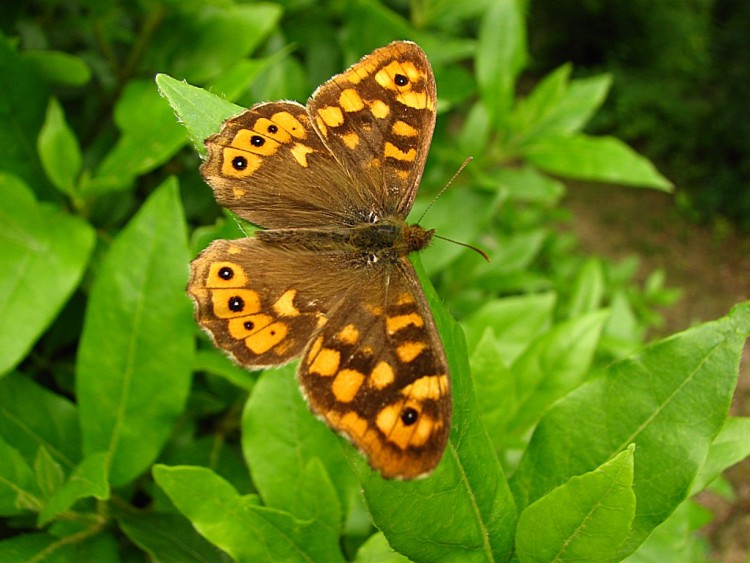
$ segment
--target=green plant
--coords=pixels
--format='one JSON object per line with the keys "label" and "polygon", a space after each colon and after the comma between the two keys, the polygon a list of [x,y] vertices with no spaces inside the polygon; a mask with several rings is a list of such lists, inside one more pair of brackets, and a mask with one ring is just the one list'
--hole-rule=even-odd
{"label": "green plant", "polygon": [[[7,153],[0,157],[3,204],[0,208],[0,284],[0,513],[3,517],[0,561],[118,561],[147,556],[160,560],[437,560],[549,560],[558,556],[613,560],[670,554],[673,529],[695,529],[688,498],[748,453],[748,420],[727,417],[743,343],[750,332],[750,303],[740,304],[726,317],[642,347],[653,304],[669,297],[657,279],[643,292],[629,283],[629,264],[617,266],[577,255],[573,242],[551,229],[564,187],[552,175],[668,189],[669,183],[645,160],[617,140],[579,133],[607,94],[607,77],[571,80],[567,65],[550,74],[524,99],[515,99],[515,81],[526,62],[524,22],[520,2],[415,4],[411,24],[379,2],[358,2],[345,5],[290,3],[283,18],[278,4],[224,4],[111,8],[82,23],[71,10],[65,17],[80,24],[60,44],[82,46],[82,57],[45,50],[32,53],[0,41]],[[189,260],[212,239],[245,236],[233,218],[220,214],[197,174],[195,150],[225,117],[258,99],[305,96],[321,81],[361,54],[396,37],[411,37],[424,46],[433,61],[443,107],[422,192],[434,194],[468,154],[478,158],[431,210],[424,222],[447,237],[483,245],[494,258],[490,266],[458,246],[436,243],[418,266],[449,357],[454,391],[454,429],[443,463],[430,478],[414,482],[385,482],[372,472],[357,453],[310,414],[297,389],[292,367],[251,373],[238,369],[198,334],[184,290]],[[18,16],[23,42],[54,36],[42,21]],[[104,123],[108,111],[89,84],[91,68],[111,105],[118,134]],[[456,323],[432,290],[430,279],[461,322]],[[150,79],[155,69],[186,79],[201,89],[163,75]],[[473,218],[469,226],[455,220],[455,208]],[[285,48],[294,39],[300,47],[299,59]],[[478,21],[477,37],[461,34]],[[106,56],[127,63],[103,65]],[[418,217],[430,196],[414,207]]]}

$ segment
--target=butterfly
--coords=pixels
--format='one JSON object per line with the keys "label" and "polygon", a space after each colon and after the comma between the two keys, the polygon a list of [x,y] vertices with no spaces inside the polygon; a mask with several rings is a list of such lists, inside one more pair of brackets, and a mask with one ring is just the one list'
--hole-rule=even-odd
{"label": "butterfly", "polygon": [[434,232],[406,222],[420,183],[436,120],[436,86],[431,66],[423,50],[413,42],[397,41],[376,50],[320,86],[304,105],[289,101],[263,102],[226,121],[219,133],[206,139],[207,155],[200,172],[213,190],[218,203],[263,229],[242,240],[216,240],[192,262],[188,292],[194,301],[197,322],[239,365],[249,368],[276,366],[301,357],[297,374],[301,390],[313,412],[357,447],[384,478],[411,479],[429,474],[440,462],[450,433],[451,397],[448,365],[442,343],[422,288],[408,255],[427,247]]}

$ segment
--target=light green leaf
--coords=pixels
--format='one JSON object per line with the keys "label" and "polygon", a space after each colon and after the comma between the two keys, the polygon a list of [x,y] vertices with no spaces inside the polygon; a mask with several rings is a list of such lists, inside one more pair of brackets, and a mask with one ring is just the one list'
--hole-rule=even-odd
{"label": "light green leaf", "polygon": [[198,467],[170,467],[159,465],[154,467],[154,476],[157,483],[167,494],[176,507],[189,519],[197,531],[212,543],[240,562],[271,561],[329,561],[333,563],[343,560],[338,544],[338,538],[314,520],[308,521],[297,520],[285,512],[260,506],[255,495],[240,496],[230,484],[206,468]]}
{"label": "light green leaf", "polygon": [[[160,92],[167,100],[188,132],[196,149],[205,154],[204,139],[218,131],[222,122],[226,119],[242,112],[243,108],[213,94],[205,90],[177,80],[165,74],[158,74],[155,79]],[[177,123],[173,115],[172,120]]]}
{"label": "light green leaf", "polygon": [[66,122],[62,107],[55,98],[50,98],[45,121],[40,133],[37,144],[40,158],[46,173],[52,184],[64,193],[70,195],[75,192],[77,179],[81,171],[82,158],[77,138]]}
{"label": "light green leaf", "polygon": [[87,457],[75,468],[70,477],[61,487],[56,490],[44,507],[39,517],[39,527],[43,526],[68,509],[78,500],[89,497],[94,497],[100,500],[109,499],[109,486],[107,480],[108,472],[107,453],[96,453]]}
{"label": "light green leaf", "polygon": [[108,190],[127,189],[136,177],[157,168],[171,158],[187,142],[187,135],[184,128],[176,119],[168,104],[163,100],[150,80],[131,80],[127,84],[114,110],[115,121],[121,133],[116,145],[109,152],[96,171],[95,176],[89,184],[82,186],[83,193],[92,194],[101,193]]}
{"label": "light green leaf", "polygon": [[469,349],[473,350],[487,327],[491,327],[497,340],[506,365],[510,366],[536,336],[548,330],[551,325],[556,296],[552,292],[525,296],[504,298],[491,301],[464,320],[463,324]]}
{"label": "light green leaf", "polygon": [[633,452],[635,447],[631,446],[596,469],[583,475],[574,477],[530,505],[520,516],[516,534],[516,550],[519,560],[524,562],[577,561],[616,561],[618,550],[629,534],[635,511],[636,498],[632,488],[634,467]]}
{"label": "light green leaf", "polygon": [[536,139],[524,148],[523,155],[528,161],[549,173],[582,180],[614,183],[636,187],[648,187],[670,192],[673,187],[672,183],[658,172],[651,162],[638,154],[622,141],[613,137],[594,137],[581,134],[571,135],[545,136]]}
{"label": "light green leaf", "polygon": [[642,545],[632,554],[623,560],[626,563],[658,563],[672,561],[683,563],[703,563],[714,560],[710,555],[710,546],[705,532],[701,533],[700,529],[705,527],[713,519],[713,515],[705,508],[691,501],[687,500],[679,505],[675,511],[664,522],[657,526]]}
{"label": "light green leaf", "polygon": [[573,281],[565,309],[567,318],[574,318],[579,315],[593,311],[601,307],[603,300],[605,288],[604,274],[601,260],[596,257],[589,257],[582,265]]}
{"label": "light green leaf", "polygon": [[571,68],[567,63],[546,76],[526,99],[520,100],[513,112],[512,119],[514,142],[521,145],[550,135],[568,135],[580,131],[603,102],[611,84],[611,76],[604,75],[568,81]]}
{"label": "light green leaf", "polygon": [[480,26],[475,63],[477,78],[482,101],[487,111],[491,122],[497,130],[503,131],[507,126],[506,121],[514,99],[515,81],[518,75],[525,65],[527,59],[525,23],[522,2],[518,0],[505,0],[501,2],[493,2],[485,13]]}
{"label": "light green leaf", "polygon": [[750,301],[734,308],[727,317],[689,330],[648,346],[637,356],[614,364],[605,376],[580,387],[556,404],[542,419],[511,482],[518,505],[525,507],[571,477],[590,471],[630,444],[636,444],[635,488],[638,503],[632,533],[619,553],[620,558],[628,555],[685,499],[698,472],[703,465],[711,444],[724,423],[736,382],[739,362],[745,340],[750,331]]}
{"label": "light green leaf", "polygon": [[77,56],[62,51],[44,50],[29,50],[21,53],[22,59],[32,65],[37,71],[48,82],[63,86],[76,87],[85,85],[91,79],[91,70],[85,60]]}
{"label": "light green leaf", "polygon": [[413,260],[419,273],[448,357],[453,395],[453,415],[450,440],[441,462],[431,475],[423,479],[412,481],[385,480],[357,457],[354,464],[363,486],[365,500],[374,523],[384,534],[393,548],[415,561],[455,560],[468,561],[507,560],[512,548],[512,533],[516,516],[514,504],[493,448],[481,420],[472,388],[463,333],[457,323],[446,312],[426,278],[417,257]]}
{"label": "light green leaf", "polygon": [[692,486],[692,493],[694,494],[704,489],[725,470],[737,463],[750,456],[750,417],[730,417],[726,421],[721,431],[712,443],[705,463]]}
{"label": "light green leaf", "polygon": [[351,498],[357,491],[356,478],[349,468],[339,439],[331,430],[311,413],[301,394],[295,374],[296,363],[280,369],[268,370],[259,378],[247,403],[242,422],[242,445],[244,454],[252,473],[254,482],[266,506],[283,510],[303,519],[307,514],[297,514],[299,490],[288,483],[299,483],[313,459],[320,459],[329,476],[335,476],[334,484],[340,505],[346,511],[352,504]]}
{"label": "light green leaf", "polygon": [[94,243],[94,231],[87,223],[63,212],[50,204],[39,204],[28,187],[18,178],[0,173],[0,191],[3,195],[3,203],[0,207],[0,270],[5,273],[0,278],[0,375],[6,373],[20,362],[43,332],[52,322],[80,281]]}
{"label": "light green leaf", "polygon": [[112,484],[124,484],[142,473],[155,458],[171,432],[171,425],[182,412],[189,388],[194,349],[192,310],[185,292],[189,259],[186,230],[176,183],[170,180],[156,190],[113,243],[99,270],[91,291],[78,353],[76,388],[86,455],[104,451],[110,456]]}
{"label": "light green leaf", "polygon": [[604,324],[609,316],[607,311],[597,311],[557,324],[552,330],[536,339],[513,364],[510,369],[515,383],[515,399],[513,408],[506,412],[508,419],[507,432],[511,435],[518,437],[537,421],[540,416],[549,406],[582,383],[590,368]]}
{"label": "light green leaf", "polygon": [[365,543],[363,543],[357,551],[354,563],[409,563],[410,559],[396,552],[391,548],[382,532],[374,533]]}
{"label": "light green leaf", "polygon": [[512,412],[517,401],[516,392],[516,384],[512,373],[506,365],[498,341],[491,328],[487,327],[486,331],[479,341],[470,357],[471,373],[479,410],[486,428],[496,450],[500,450],[507,442],[506,428],[508,420],[508,413]]}
{"label": "light green leaf", "polygon": [[[10,445],[19,450],[26,459],[33,459],[40,447],[44,447],[66,471],[72,470],[81,456],[80,435],[77,408],[67,398],[52,392],[19,373],[12,373],[0,380],[0,436]],[[41,411],[46,416],[38,416]]]}

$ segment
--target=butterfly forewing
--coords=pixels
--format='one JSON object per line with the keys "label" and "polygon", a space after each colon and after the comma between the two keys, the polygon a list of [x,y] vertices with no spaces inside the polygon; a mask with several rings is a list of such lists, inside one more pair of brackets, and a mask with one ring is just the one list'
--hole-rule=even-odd
{"label": "butterfly forewing", "polygon": [[218,202],[244,219],[265,228],[316,227],[338,224],[351,224],[356,216],[353,210],[366,209],[366,204],[361,193],[352,188],[351,181],[312,127],[306,108],[296,102],[273,102],[258,105],[227,121],[220,132],[206,140],[208,156],[201,168],[201,173],[213,189]]}
{"label": "butterfly forewing", "polygon": [[429,149],[436,117],[436,89],[432,70],[424,53],[415,43],[397,42],[375,51],[343,73],[334,77],[319,87],[308,102],[313,124],[323,140],[350,176],[356,178],[357,189],[366,191],[370,206],[378,213],[406,217],[414,200]]}

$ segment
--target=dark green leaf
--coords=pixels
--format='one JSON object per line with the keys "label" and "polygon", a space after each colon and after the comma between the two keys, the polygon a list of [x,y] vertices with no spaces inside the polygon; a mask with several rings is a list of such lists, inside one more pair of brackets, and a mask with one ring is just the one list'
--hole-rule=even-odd
{"label": "dark green leaf", "polygon": [[95,453],[82,461],[75,469],[68,480],[58,489],[54,493],[44,507],[39,516],[39,525],[43,526],[69,508],[79,499],[90,497],[95,497],[100,500],[106,500],[109,496],[109,486],[107,481],[108,473],[108,461],[105,453]]}
{"label": "dark green leaf", "polygon": [[33,471],[18,451],[0,438],[0,515],[7,516],[18,514],[26,510],[36,510],[39,506],[39,492],[36,487]]}
{"label": "dark green leaf", "polygon": [[[26,459],[32,460],[40,447],[44,447],[67,472],[73,469],[80,458],[80,432],[77,409],[67,398],[52,392],[19,373],[11,373],[0,381],[0,436],[12,446],[20,451]],[[40,416],[40,412],[46,415]]]}

